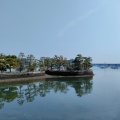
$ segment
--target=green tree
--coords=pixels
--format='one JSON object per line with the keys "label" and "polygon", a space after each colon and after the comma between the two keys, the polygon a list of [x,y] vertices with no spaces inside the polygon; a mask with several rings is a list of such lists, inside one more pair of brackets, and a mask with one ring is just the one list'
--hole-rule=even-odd
{"label": "green tree", "polygon": [[8,55],[7,54],[6,59],[7,66],[10,70],[11,73],[11,68],[16,68],[18,64],[18,61],[16,56],[14,55]]}
{"label": "green tree", "polygon": [[89,70],[92,66],[91,61],[92,63],[92,61],[91,57],[83,57],[84,61],[83,65],[84,63],[84,70]]}
{"label": "green tree", "polygon": [[39,61],[38,59],[37,64],[41,70],[41,67],[43,67],[42,61],[40,59]]}
{"label": "green tree", "polygon": [[31,54],[27,56],[28,66],[27,65],[28,71],[34,71],[36,67],[36,64],[34,64],[35,62],[35,57]]}
{"label": "green tree", "polygon": [[24,53],[20,52],[22,53],[19,53],[18,60],[18,68],[20,72],[23,70],[24,70],[24,57],[25,57]]}
{"label": "green tree", "polygon": [[63,65],[65,70],[66,70],[68,65],[69,65],[69,63],[66,57],[65,56],[62,62],[62,66]]}
{"label": "green tree", "polygon": [[51,67],[51,63],[52,61],[50,57],[47,57],[44,59],[44,63],[47,70]]}
{"label": "green tree", "polygon": [[51,58],[50,70],[51,69],[52,71],[54,64],[55,66],[55,62],[53,58]]}
{"label": "green tree", "polygon": [[74,62],[74,69],[77,70],[82,70],[83,66],[83,58],[81,54],[78,54],[73,62]]}
{"label": "green tree", "polygon": [[41,57],[39,61],[39,62],[40,69],[41,67],[44,72],[45,70],[45,57]]}
{"label": "green tree", "polygon": [[6,56],[2,53],[0,55],[0,71],[3,72],[6,70],[6,59],[5,61]]}
{"label": "green tree", "polygon": [[53,58],[47,57],[41,57],[39,61],[39,67],[41,67],[44,72],[47,68],[47,71],[49,69],[53,70],[52,69],[55,64],[55,62]]}
{"label": "green tree", "polygon": [[55,64],[58,68],[59,71],[61,67],[61,66],[65,66],[64,67],[68,65],[68,63],[67,58],[63,58],[63,56],[61,55],[59,56],[55,55],[54,58]]}

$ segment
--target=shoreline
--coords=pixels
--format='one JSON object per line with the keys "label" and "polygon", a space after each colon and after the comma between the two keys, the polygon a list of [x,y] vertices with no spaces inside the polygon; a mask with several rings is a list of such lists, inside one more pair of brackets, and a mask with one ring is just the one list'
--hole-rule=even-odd
{"label": "shoreline", "polygon": [[80,77],[80,78],[84,77],[82,78],[87,77],[91,77],[95,75],[87,75],[73,76],[56,76],[50,75],[44,74],[46,75],[38,76],[29,77],[17,78],[10,78],[6,79],[8,78],[2,79],[0,79],[0,84],[13,83],[23,83],[34,82],[39,81],[43,79],[44,80],[47,78],[53,78],[66,77],[66,78],[71,77]]}

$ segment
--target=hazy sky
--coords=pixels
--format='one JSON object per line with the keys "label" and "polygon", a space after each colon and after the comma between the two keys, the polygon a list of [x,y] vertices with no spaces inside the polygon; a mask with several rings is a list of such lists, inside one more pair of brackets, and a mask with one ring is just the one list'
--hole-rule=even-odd
{"label": "hazy sky", "polygon": [[17,55],[21,52],[24,52],[26,56],[29,54],[33,54],[38,60],[41,56],[52,57],[55,55],[62,55],[68,59],[73,58],[78,54],[82,54],[84,56],[88,56],[92,57],[94,63],[120,63],[120,0],[0,0],[0,53],[9,54],[13,54]]}

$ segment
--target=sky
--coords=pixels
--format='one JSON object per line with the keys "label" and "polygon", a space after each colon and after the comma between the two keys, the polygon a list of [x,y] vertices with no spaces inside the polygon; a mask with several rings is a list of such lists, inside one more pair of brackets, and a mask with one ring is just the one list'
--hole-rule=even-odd
{"label": "sky", "polygon": [[120,63],[120,4],[120,0],[0,0],[0,53],[14,55],[18,56],[21,51],[26,55],[32,54],[38,59],[41,57],[54,57],[54,55],[62,55],[68,59],[75,58],[77,54],[81,54],[82,56],[91,57],[94,63]]}

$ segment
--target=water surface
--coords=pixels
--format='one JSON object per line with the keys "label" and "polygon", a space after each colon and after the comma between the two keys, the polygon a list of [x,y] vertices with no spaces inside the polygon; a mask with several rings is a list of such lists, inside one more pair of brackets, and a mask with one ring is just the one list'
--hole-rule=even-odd
{"label": "water surface", "polygon": [[93,77],[87,78],[53,78],[44,80],[40,80],[39,82],[16,85],[1,85],[0,88],[0,119],[3,120],[58,120],[120,120],[120,69],[115,70],[113,69],[99,69],[94,67],[93,69],[95,74],[96,75],[92,78]]}

